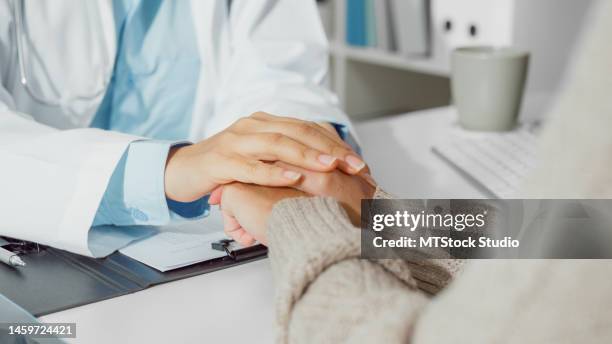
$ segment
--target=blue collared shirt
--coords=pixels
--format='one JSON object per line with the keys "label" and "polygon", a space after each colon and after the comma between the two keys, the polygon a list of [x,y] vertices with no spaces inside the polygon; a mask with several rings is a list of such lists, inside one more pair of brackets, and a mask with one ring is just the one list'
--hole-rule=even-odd
{"label": "blue collared shirt", "polygon": [[166,199],[164,189],[164,176],[166,159],[170,147],[181,143],[188,135],[200,64],[189,1],[135,0],[113,0],[118,46],[113,76],[105,97],[92,124],[93,127],[124,132],[154,139],[134,142],[129,146],[113,174],[92,225],[163,225],[177,219],[202,217],[208,213],[207,197],[191,203],[181,203]]}

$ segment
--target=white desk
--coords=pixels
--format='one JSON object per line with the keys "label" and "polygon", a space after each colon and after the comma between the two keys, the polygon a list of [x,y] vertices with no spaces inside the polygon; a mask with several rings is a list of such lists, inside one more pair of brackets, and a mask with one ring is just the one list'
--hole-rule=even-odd
{"label": "white desk", "polygon": [[359,123],[356,126],[365,159],[371,168],[373,176],[381,186],[396,196],[402,198],[480,198],[484,196],[481,189],[467,181],[456,171],[449,166],[431,151],[431,145],[448,133],[455,121],[456,115],[454,108],[445,107],[436,109],[377,119]]}
{"label": "white desk", "polygon": [[[42,322],[77,322],[77,343],[236,343],[240,342],[259,343],[271,343],[274,338],[274,319],[273,286],[267,259],[233,268],[161,285],[136,293],[40,317]],[[467,182],[460,175],[431,153],[430,147],[432,142],[446,131],[453,121],[454,115],[450,108],[432,110],[359,123],[357,127],[366,159],[369,163],[377,180],[388,190],[402,198],[458,198],[483,197],[478,189]]]}
{"label": "white desk", "polygon": [[136,293],[115,298],[48,315],[40,318],[41,322],[77,322],[77,338],[67,343],[90,343],[94,344],[123,343],[247,343],[274,343],[274,331],[273,286],[269,266],[266,259],[255,262],[215,272],[156,286]]}

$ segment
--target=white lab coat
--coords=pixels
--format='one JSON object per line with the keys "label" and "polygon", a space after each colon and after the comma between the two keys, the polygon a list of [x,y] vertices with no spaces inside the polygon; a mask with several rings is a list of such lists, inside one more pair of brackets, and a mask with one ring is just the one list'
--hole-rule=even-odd
{"label": "white lab coat", "polygon": [[[127,146],[139,137],[87,128],[103,97],[85,102],[71,103],[66,101],[63,108],[41,105],[32,99],[20,83],[14,34],[13,0],[0,0],[0,234],[50,245],[85,255],[91,255],[87,242],[89,229],[112,172]],[[239,118],[259,110],[316,121],[329,121],[348,124],[346,117],[337,107],[337,100],[324,86],[328,71],[327,44],[314,1],[298,0],[233,0],[229,16],[226,0],[192,0],[192,12],[202,64],[192,119],[190,139],[196,141],[221,130]],[[84,1],[76,0],[26,1],[25,5],[31,82],[46,91],[50,87],[45,80],[52,79],[67,100],[71,94],[83,94],[104,84],[105,77],[112,70],[116,48],[116,37],[111,0]],[[46,70],[49,78],[38,78]],[[67,107],[80,115],[70,115]]]}

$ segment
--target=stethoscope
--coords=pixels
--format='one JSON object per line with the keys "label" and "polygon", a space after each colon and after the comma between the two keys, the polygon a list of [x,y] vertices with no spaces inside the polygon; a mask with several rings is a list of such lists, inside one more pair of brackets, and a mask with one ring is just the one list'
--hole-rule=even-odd
{"label": "stethoscope", "polygon": [[[53,83],[46,68],[43,63],[42,68],[49,79],[49,83],[55,94],[54,96],[46,96],[30,83],[30,74],[27,68],[28,64],[26,60],[25,47],[27,43],[26,36],[24,6],[25,0],[14,0],[15,39],[17,48],[17,57],[20,76],[20,83],[30,96],[34,100],[44,105],[60,107],[65,111],[73,115],[79,115],[67,105],[77,101],[89,102],[96,99],[104,94],[110,81],[112,73],[112,67],[103,75],[102,81],[102,85],[89,94],[74,95],[69,98],[63,98],[61,93]],[[108,58],[109,49],[106,41],[103,38],[104,44],[104,57]],[[102,24],[98,15],[99,24],[96,28],[101,32]],[[86,1],[88,7],[93,1]],[[91,7],[89,7],[89,12],[91,12]]]}

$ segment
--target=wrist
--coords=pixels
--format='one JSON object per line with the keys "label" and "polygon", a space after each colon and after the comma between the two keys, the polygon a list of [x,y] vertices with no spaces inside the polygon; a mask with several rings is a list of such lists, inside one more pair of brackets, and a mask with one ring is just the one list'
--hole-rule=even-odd
{"label": "wrist", "polygon": [[164,189],[166,198],[179,202],[193,202],[205,196],[197,191],[199,190],[193,185],[199,185],[198,181],[193,179],[199,174],[191,172],[191,165],[188,158],[190,149],[193,145],[179,145],[171,148],[168,153],[166,161],[164,179]]}

